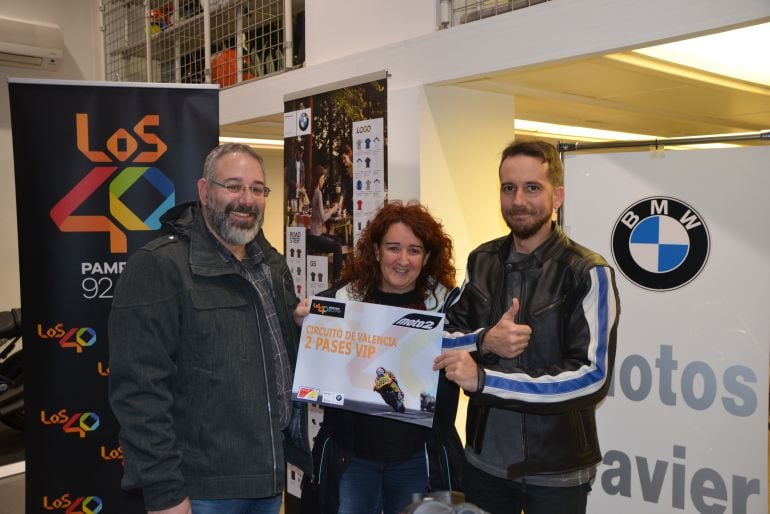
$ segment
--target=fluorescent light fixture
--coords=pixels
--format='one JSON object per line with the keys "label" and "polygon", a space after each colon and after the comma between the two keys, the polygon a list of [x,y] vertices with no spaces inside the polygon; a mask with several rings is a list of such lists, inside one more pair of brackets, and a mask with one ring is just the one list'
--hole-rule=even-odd
{"label": "fluorescent light fixture", "polygon": [[658,59],[697,69],[754,83],[770,86],[770,68],[767,64],[767,46],[770,39],[770,22],[739,29],[636,50],[634,52]]}
{"label": "fluorescent light fixture", "polygon": [[518,133],[525,133],[551,139],[567,139],[572,138],[584,141],[640,140],[651,139],[655,139],[657,136],[612,131],[575,126],[563,125],[533,121],[529,120],[516,119],[514,122],[514,130]]}
{"label": "fluorescent light fixture", "polygon": [[[703,143],[688,145],[677,145],[665,146],[665,139],[657,136],[612,131],[575,126],[562,125],[517,119],[514,122],[515,133],[530,136],[558,140],[564,142],[593,142],[616,141],[649,141],[661,140],[661,148],[670,150],[705,149],[727,148],[738,147],[742,145],[730,143]],[[718,134],[710,136],[715,137],[720,135],[729,136],[734,136],[739,134]]]}
{"label": "fluorescent light fixture", "polygon": [[284,140],[263,139],[220,136],[219,139],[219,143],[240,143],[259,148],[283,148],[284,144]]}

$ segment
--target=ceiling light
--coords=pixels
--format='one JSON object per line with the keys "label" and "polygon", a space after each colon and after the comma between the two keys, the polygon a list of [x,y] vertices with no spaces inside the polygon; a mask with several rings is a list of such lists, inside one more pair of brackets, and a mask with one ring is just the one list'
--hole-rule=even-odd
{"label": "ceiling light", "polygon": [[[757,133],[743,133],[717,134],[702,136],[695,136],[690,139],[714,139],[714,142],[699,141],[689,145],[680,140],[689,138],[682,138],[675,142],[676,138],[669,140],[655,136],[612,131],[582,127],[546,123],[528,120],[515,119],[514,124],[515,134],[558,141],[564,143],[597,143],[625,141],[635,143],[644,142],[656,147],[660,145],[660,150],[674,150],[711,149],[739,147],[743,145],[729,142],[731,140],[737,140],[744,136],[755,138]],[[722,136],[726,142],[717,142]]]}
{"label": "ceiling light", "polygon": [[767,43],[770,39],[770,22],[744,28],[636,50],[634,52],[659,59],[698,69],[755,83],[770,86],[770,66],[760,64],[763,62],[767,63]]}
{"label": "ceiling light", "polygon": [[283,148],[284,144],[283,140],[248,138],[235,137],[219,136],[219,143],[236,143],[245,144],[257,148]]}
{"label": "ceiling light", "polygon": [[514,122],[514,129],[516,133],[525,133],[528,135],[534,135],[551,139],[578,139],[584,141],[600,141],[621,140],[625,141],[632,140],[655,139],[655,136],[588,128],[584,127],[564,125],[540,122],[528,120],[516,119]]}

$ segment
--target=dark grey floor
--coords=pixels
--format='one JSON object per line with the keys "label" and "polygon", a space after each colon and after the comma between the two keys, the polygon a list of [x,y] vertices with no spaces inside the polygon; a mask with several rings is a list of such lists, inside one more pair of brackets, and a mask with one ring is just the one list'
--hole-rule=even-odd
{"label": "dark grey floor", "polygon": [[[20,473],[9,476],[0,477],[0,514],[24,514],[24,474]],[[23,432],[12,429],[0,423],[0,469],[10,469],[7,466],[24,460],[24,441]]]}

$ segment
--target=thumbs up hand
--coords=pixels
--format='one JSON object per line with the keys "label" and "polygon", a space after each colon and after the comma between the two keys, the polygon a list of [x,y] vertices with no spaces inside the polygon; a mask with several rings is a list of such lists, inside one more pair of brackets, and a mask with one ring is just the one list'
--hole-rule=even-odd
{"label": "thumbs up hand", "polygon": [[530,326],[516,323],[516,319],[520,306],[519,300],[514,298],[509,309],[504,313],[496,325],[489,329],[484,336],[482,347],[482,352],[489,352],[505,358],[513,358],[521,354],[528,346],[532,331]]}
{"label": "thumbs up hand", "polygon": [[503,315],[501,319],[506,319],[514,323],[515,323],[515,318],[520,308],[520,302],[518,298],[513,298],[511,306]]}

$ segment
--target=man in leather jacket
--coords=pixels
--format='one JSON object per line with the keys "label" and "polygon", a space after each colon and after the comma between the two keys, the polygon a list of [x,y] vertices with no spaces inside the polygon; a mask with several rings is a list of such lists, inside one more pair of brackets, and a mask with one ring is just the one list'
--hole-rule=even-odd
{"label": "man in leather jacket", "polygon": [[456,333],[443,344],[451,348],[436,359],[435,369],[446,369],[446,378],[459,384],[470,396],[466,432],[466,463],[464,483],[467,500],[492,513],[585,513],[590,483],[601,457],[596,428],[595,407],[606,395],[614,362],[619,303],[612,270],[601,256],[569,239],[551,219],[564,200],[563,167],[556,149],[549,143],[536,141],[511,144],[503,150],[499,172],[502,215],[512,232],[507,236],[482,244],[469,255],[466,280],[459,299],[449,310],[445,326]]}
{"label": "man in leather jacket", "polygon": [[292,375],[297,353],[298,331],[292,280],[284,258],[267,242],[261,229],[267,193],[262,158],[246,145],[228,144],[215,148],[207,157],[202,178],[198,182],[199,201],[175,206],[162,217],[165,234],[136,252],[129,260],[117,286],[109,322],[110,375],[109,391],[111,406],[121,426],[119,436],[126,464],[121,486],[142,491],[148,513],[181,514],[278,513],[281,505],[287,452],[310,451],[306,439],[299,437],[303,411],[291,402]]}

